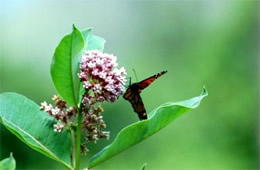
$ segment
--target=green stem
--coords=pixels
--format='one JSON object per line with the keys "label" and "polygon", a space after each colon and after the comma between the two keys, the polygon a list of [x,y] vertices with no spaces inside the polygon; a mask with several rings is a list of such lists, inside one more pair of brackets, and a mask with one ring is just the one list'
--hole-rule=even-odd
{"label": "green stem", "polygon": [[75,170],[80,170],[80,146],[81,132],[82,128],[81,125],[82,119],[82,115],[81,111],[82,109],[82,105],[78,110],[78,120],[77,124],[76,139],[76,163]]}
{"label": "green stem", "polygon": [[75,150],[75,133],[73,129],[70,129],[71,135],[71,157],[72,167],[75,168],[75,153],[76,155]]}

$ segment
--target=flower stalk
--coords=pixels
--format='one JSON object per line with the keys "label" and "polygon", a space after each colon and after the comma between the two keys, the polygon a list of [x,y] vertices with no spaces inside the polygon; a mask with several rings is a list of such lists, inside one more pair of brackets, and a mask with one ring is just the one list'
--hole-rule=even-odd
{"label": "flower stalk", "polygon": [[77,124],[76,139],[76,161],[75,170],[79,170],[80,168],[80,152],[81,154],[80,146],[81,142],[80,144],[81,135],[82,127],[81,121],[82,123],[82,114],[81,112],[82,108],[82,104],[78,110],[78,117]]}
{"label": "flower stalk", "polygon": [[75,149],[76,145],[75,147],[75,133],[73,129],[71,127],[70,131],[71,135],[71,161],[73,169],[75,166],[75,158],[76,154]]}

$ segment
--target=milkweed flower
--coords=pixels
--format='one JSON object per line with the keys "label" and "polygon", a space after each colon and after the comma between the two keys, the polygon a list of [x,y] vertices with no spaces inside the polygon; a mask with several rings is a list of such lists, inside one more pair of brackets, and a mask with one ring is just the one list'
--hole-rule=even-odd
{"label": "milkweed flower", "polygon": [[67,102],[61,99],[59,96],[55,95],[54,96],[52,99],[55,103],[55,107],[50,104],[46,104],[48,103],[45,101],[41,103],[40,109],[45,111],[49,113],[50,117],[51,116],[58,121],[56,122],[58,123],[54,124],[54,131],[57,132],[62,132],[65,126],[70,122],[73,120],[77,113],[77,109],[74,107],[68,107],[67,109]]}
{"label": "milkweed flower", "polygon": [[[90,91],[93,93],[92,96],[95,96],[95,102],[105,102],[103,101],[115,102],[120,95],[122,95],[126,81],[126,71],[124,67],[119,68],[121,69],[115,68],[118,66],[117,61],[117,57],[111,54],[103,53],[97,50],[88,50],[90,51],[85,51],[85,53],[82,57],[80,64],[80,72],[78,75],[81,80],[86,91]],[[90,101],[91,96],[84,96],[89,98]]]}
{"label": "milkweed flower", "polygon": [[109,139],[109,131],[104,131],[101,129],[106,128],[106,125],[101,114],[104,111],[100,104],[106,101],[111,102],[115,102],[118,98],[122,94],[124,90],[124,86],[126,82],[126,71],[124,67],[118,68],[117,57],[111,54],[103,53],[97,50],[90,50],[85,52],[81,59],[80,64],[80,72],[78,75],[81,81],[86,92],[82,99],[83,109],[82,107],[82,112],[85,116],[83,123],[83,128],[87,131],[86,140],[91,141],[97,142],[100,138],[104,138]]}

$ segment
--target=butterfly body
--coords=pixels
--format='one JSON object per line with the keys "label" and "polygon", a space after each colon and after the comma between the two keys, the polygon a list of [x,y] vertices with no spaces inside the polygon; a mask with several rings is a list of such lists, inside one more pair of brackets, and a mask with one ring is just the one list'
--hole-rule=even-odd
{"label": "butterfly body", "polygon": [[163,71],[161,72],[156,74],[146,79],[136,83],[130,85],[123,96],[125,100],[128,100],[131,104],[135,112],[137,113],[140,120],[144,120],[147,119],[147,114],[141,97],[140,94],[144,88],[148,87],[151,83],[161,76],[167,72],[168,71]]}

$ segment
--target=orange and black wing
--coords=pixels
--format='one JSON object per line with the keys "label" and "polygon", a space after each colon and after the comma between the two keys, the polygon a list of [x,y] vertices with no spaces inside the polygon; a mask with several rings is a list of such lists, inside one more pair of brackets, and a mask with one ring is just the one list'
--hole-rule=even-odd
{"label": "orange and black wing", "polygon": [[168,71],[163,71],[161,72],[156,74],[140,82],[130,85],[124,95],[123,94],[124,99],[128,100],[131,104],[134,110],[138,115],[139,119],[142,120],[147,119],[147,114],[142,100],[140,94],[144,88],[145,88],[151,84],[154,81],[161,76],[167,72]]}
{"label": "orange and black wing", "polygon": [[123,96],[124,98],[130,102],[135,112],[137,113],[140,120],[144,120],[147,119],[147,115],[143,102],[139,93],[138,92],[134,92],[130,89],[132,88],[128,88],[126,92]]}
{"label": "orange and black wing", "polygon": [[154,81],[161,76],[167,72],[168,71],[163,71],[161,72],[156,74],[138,83],[139,85],[139,90],[138,88],[139,93],[145,88],[147,87]]}

